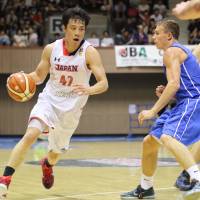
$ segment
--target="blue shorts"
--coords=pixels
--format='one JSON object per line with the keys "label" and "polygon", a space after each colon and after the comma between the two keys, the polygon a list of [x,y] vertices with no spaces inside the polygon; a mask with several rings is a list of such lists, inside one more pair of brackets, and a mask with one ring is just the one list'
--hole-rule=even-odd
{"label": "blue shorts", "polygon": [[189,145],[194,143],[200,140],[200,99],[188,99],[190,98],[182,100],[176,104],[176,106],[171,109],[167,109],[155,122],[151,129],[150,134],[150,135],[154,136],[159,139],[162,135],[163,134],[169,135],[176,139],[185,145]]}

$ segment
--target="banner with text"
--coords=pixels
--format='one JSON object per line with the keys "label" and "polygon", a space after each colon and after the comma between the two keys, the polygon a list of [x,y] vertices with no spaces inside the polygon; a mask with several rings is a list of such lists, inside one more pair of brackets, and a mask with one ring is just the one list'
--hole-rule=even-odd
{"label": "banner with text", "polygon": [[[125,45],[123,46],[115,46],[115,54],[116,66],[119,67],[129,67],[148,66],[162,66],[163,64],[163,51],[156,48],[156,46],[152,45]],[[191,45],[185,45],[189,48],[191,49],[195,46]]]}

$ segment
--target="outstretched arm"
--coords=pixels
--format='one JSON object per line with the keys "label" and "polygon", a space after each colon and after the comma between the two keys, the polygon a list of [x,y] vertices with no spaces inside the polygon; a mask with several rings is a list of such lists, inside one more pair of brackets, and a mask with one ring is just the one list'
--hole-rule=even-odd
{"label": "outstretched arm", "polygon": [[178,18],[183,20],[192,19],[200,18],[200,1],[198,0],[189,0],[191,1],[183,2],[176,4],[175,8],[172,9],[172,11],[173,15],[174,15]]}

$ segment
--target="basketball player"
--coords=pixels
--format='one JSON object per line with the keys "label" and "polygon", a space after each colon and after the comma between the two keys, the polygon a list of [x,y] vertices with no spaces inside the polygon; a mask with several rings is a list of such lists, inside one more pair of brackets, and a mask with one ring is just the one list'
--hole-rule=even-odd
{"label": "basketball player", "polygon": [[[44,130],[49,129],[49,139],[48,154],[41,162],[43,175],[42,180],[44,187],[48,189],[52,187],[54,182],[53,167],[57,162],[61,153],[65,152],[68,148],[70,139],[78,125],[82,110],[86,103],[89,95],[95,95],[105,92],[108,88],[108,83],[100,56],[97,50],[93,47],[84,39],[85,31],[90,19],[89,15],[82,8],[74,7],[63,12],[63,21],[65,37],[47,45],[44,49],[39,63],[35,71],[30,74],[37,84],[41,84],[45,79],[48,73],[50,72],[50,77],[42,93],[39,94],[38,101],[31,111],[27,130],[24,136],[14,148],[11,155],[2,177],[0,177],[0,200],[6,197],[7,191],[13,175],[16,169],[22,162],[28,150],[38,137]],[[97,81],[97,83],[92,86],[89,85],[90,74],[93,73]]]}
{"label": "basketball player", "polygon": [[[174,185],[179,189],[182,191],[186,191],[190,189],[191,188],[190,177],[190,176],[186,170],[183,170],[178,177]],[[190,152],[192,153],[192,154],[194,158],[197,163],[200,161],[200,153],[199,155],[200,149],[200,142],[198,142],[191,146]],[[165,88],[165,86],[164,85],[160,85],[156,87],[156,91],[155,92],[157,97],[160,97]],[[199,45],[193,49],[193,53],[197,58],[200,64],[200,45]],[[166,108],[173,108],[175,104],[175,99],[171,101],[173,102],[169,104],[171,105],[170,106],[166,106]],[[165,109],[164,109],[160,111],[161,112],[157,114],[160,116],[163,113]]]}
{"label": "basketball player", "polygon": [[178,3],[172,11],[173,14],[178,18],[183,20],[192,19],[196,19],[200,17],[200,0],[192,0],[190,1],[189,1]]}
{"label": "basketball player", "polygon": [[[200,0],[192,0],[190,1],[178,3],[172,11],[173,14],[178,18],[184,20],[191,19],[195,19],[200,18]],[[191,187],[190,184],[190,175],[185,170],[181,172],[175,183],[175,186],[181,190],[184,191],[189,190],[187,189]],[[199,162],[200,160],[200,153],[199,155],[200,149],[200,143],[198,142],[192,147],[191,152],[193,155],[196,162]],[[199,45],[194,49],[193,53],[196,55],[200,63],[200,45]]]}
{"label": "basketball player", "polygon": [[199,64],[196,58],[189,49],[178,43],[179,27],[175,21],[171,20],[164,20],[157,24],[153,38],[156,46],[164,51],[163,61],[166,72],[167,84],[159,99],[150,110],[143,110],[138,117],[139,123],[142,124],[144,120],[153,118],[164,106],[168,104],[171,99],[175,96],[177,101],[176,105],[170,110],[167,109],[156,121],[151,130],[148,136],[145,137],[143,141],[142,166],[142,172],[141,183],[135,190],[121,194],[121,199],[131,199],[154,198],[153,179],[157,164],[158,151],[161,144],[162,144],[172,153],[183,168],[190,174],[191,180],[191,188],[184,194],[186,199],[197,199],[200,194],[200,171],[187,147],[184,145],[190,145],[200,140],[200,125],[199,121],[200,115],[200,74]]}

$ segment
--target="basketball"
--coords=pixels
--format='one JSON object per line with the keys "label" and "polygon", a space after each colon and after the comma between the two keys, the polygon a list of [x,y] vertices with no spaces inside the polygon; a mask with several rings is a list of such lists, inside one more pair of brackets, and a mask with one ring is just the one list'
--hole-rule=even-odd
{"label": "basketball", "polygon": [[18,102],[25,102],[31,99],[35,93],[36,89],[36,85],[35,82],[30,75],[26,74],[22,72],[18,72],[11,75],[7,80],[7,88],[9,96],[14,100]]}

